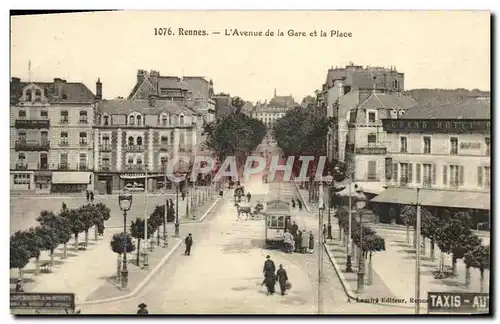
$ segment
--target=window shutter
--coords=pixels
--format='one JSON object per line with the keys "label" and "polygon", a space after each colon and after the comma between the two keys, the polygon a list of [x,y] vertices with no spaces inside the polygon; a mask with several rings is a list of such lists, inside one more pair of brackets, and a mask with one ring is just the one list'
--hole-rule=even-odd
{"label": "window shutter", "polygon": [[393,166],[393,181],[398,182],[398,163],[394,163]]}
{"label": "window shutter", "polygon": [[464,185],[464,166],[460,165],[459,168],[459,183],[460,185]]}
{"label": "window shutter", "polygon": [[483,167],[478,167],[477,169],[478,185],[480,187],[484,186],[483,185]]}
{"label": "window shutter", "polygon": [[421,164],[417,163],[419,164],[416,164],[416,183],[420,183],[421,181]]}
{"label": "window shutter", "polygon": [[412,177],[413,179],[413,163],[408,163],[408,183],[412,183],[413,182]]}
{"label": "window shutter", "polygon": [[432,166],[432,184],[436,184],[436,166],[434,163]]}
{"label": "window shutter", "polygon": [[443,165],[443,185],[447,185],[447,167],[448,167],[447,165]]}

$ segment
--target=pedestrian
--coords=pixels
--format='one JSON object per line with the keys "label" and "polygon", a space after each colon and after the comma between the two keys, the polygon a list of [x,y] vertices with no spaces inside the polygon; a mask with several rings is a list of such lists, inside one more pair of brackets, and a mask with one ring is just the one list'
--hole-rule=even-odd
{"label": "pedestrian", "polygon": [[93,202],[94,200],[94,192],[92,191],[90,191],[90,201]]}
{"label": "pedestrian", "polygon": [[185,201],[186,195],[187,194],[183,191],[181,194],[181,197],[183,201]]}
{"label": "pedestrian", "polygon": [[309,248],[309,252],[312,253],[314,252],[314,248],[315,244],[314,241],[314,237],[312,231],[310,231],[309,234],[309,239],[308,237],[309,242],[308,246]]}
{"label": "pedestrian", "polygon": [[302,233],[299,229],[297,232],[297,233],[294,238],[295,240],[295,252],[300,252],[301,248]]}
{"label": "pedestrian", "polygon": [[266,258],[263,269],[264,276],[264,280],[262,284],[265,284],[267,289],[267,294],[269,295],[273,295],[275,291],[276,276],[275,272],[276,268],[274,263],[269,255],[267,255]]}
{"label": "pedestrian", "polygon": [[290,229],[291,234],[294,236],[297,234],[298,230],[298,226],[295,221],[293,221]]}
{"label": "pedestrian", "polygon": [[283,233],[284,245],[285,253],[292,253],[292,243],[294,239],[292,235],[289,231],[290,230],[286,230],[284,234]]}
{"label": "pedestrian", "polygon": [[326,241],[327,235],[328,235],[328,231],[325,223],[323,226],[323,232],[322,230],[323,234],[322,232],[323,235],[322,240],[323,238],[323,243],[327,242]]}
{"label": "pedestrian", "polygon": [[251,195],[249,191],[246,196],[247,197],[247,201],[250,202],[251,200]]}
{"label": "pedestrian", "polygon": [[291,200],[292,208],[295,209],[296,205],[295,200],[292,198]]}
{"label": "pedestrian", "polygon": [[306,253],[308,248],[309,242],[309,233],[303,231],[301,237],[301,248],[300,252],[302,253]]}
{"label": "pedestrian", "polygon": [[169,206],[172,208],[174,208],[174,204],[172,200],[173,199],[169,199]]}
{"label": "pedestrian", "polygon": [[87,189],[86,193],[86,197],[87,203],[89,201],[90,193]]}
{"label": "pedestrian", "polygon": [[105,227],[103,222],[99,222],[97,225],[98,234],[99,236],[103,236]]}
{"label": "pedestrian", "polygon": [[67,208],[67,206],[64,201],[62,204],[62,209],[64,212]]}
{"label": "pedestrian", "polygon": [[280,286],[281,294],[282,296],[285,295],[286,289],[286,283],[288,282],[288,278],[286,270],[284,269],[282,263],[281,265],[280,263],[279,268],[276,274],[277,280]]}
{"label": "pedestrian", "polygon": [[137,315],[148,315],[149,313],[147,309],[147,305],[143,303],[142,303],[138,305],[139,310],[137,311]]}
{"label": "pedestrian", "polygon": [[15,292],[24,292],[24,290],[22,284],[22,279],[18,278],[15,287]]}
{"label": "pedestrian", "polygon": [[302,201],[298,198],[297,197],[297,202],[299,209],[299,211],[302,211],[302,205],[303,207]]}
{"label": "pedestrian", "polygon": [[193,246],[193,240],[192,235],[190,232],[187,237],[185,239],[185,255],[188,256],[190,255],[192,244]]}

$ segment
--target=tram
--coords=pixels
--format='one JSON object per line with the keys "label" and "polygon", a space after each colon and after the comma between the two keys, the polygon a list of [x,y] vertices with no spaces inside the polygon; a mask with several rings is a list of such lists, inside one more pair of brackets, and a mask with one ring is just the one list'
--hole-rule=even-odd
{"label": "tram", "polygon": [[264,212],[265,220],[265,244],[266,248],[274,247],[281,248],[283,245],[283,235],[286,229],[290,228],[291,222],[291,208],[290,203],[285,201],[279,200],[274,200],[266,202],[266,207]]}

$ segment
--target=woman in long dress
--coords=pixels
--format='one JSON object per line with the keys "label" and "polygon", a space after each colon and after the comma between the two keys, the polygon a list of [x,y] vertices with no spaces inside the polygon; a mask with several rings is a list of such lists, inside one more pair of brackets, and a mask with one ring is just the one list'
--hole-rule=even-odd
{"label": "woman in long dress", "polygon": [[309,245],[309,232],[302,231],[301,248],[301,253],[306,253]]}

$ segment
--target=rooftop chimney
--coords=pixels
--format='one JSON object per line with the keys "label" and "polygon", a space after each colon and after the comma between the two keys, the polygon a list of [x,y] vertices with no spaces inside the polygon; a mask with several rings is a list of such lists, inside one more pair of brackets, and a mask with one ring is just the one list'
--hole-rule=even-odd
{"label": "rooftop chimney", "polygon": [[99,77],[96,83],[96,100],[102,100],[102,84],[100,80],[100,78]]}

